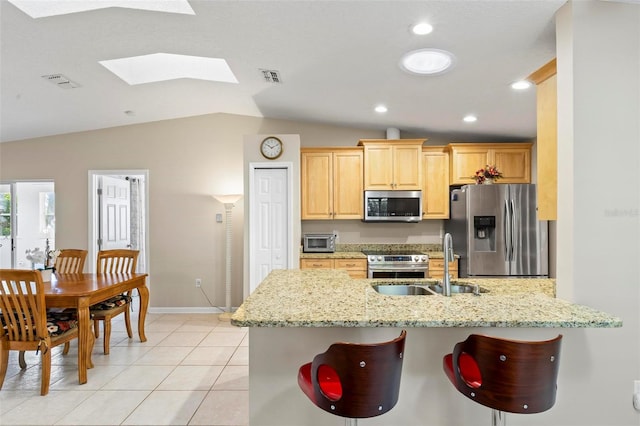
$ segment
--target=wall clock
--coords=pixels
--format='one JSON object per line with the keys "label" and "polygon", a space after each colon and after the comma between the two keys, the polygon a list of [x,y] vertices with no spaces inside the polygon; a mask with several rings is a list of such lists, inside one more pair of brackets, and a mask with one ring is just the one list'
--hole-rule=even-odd
{"label": "wall clock", "polygon": [[263,140],[260,146],[260,151],[263,156],[268,159],[272,160],[278,158],[282,154],[283,150],[283,144],[281,140],[276,137],[270,136]]}

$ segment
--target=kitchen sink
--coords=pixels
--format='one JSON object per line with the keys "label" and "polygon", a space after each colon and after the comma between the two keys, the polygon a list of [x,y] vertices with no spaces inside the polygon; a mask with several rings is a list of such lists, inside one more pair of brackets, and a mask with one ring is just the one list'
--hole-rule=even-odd
{"label": "kitchen sink", "polygon": [[383,284],[381,285],[373,285],[374,290],[381,294],[388,295],[432,295],[437,294],[428,288],[428,286],[410,285],[403,285]]}
{"label": "kitchen sink", "polygon": [[[374,290],[381,294],[388,295],[401,295],[405,296],[412,295],[441,295],[443,292],[443,288],[440,283],[434,284],[435,283],[423,284],[418,282],[411,284],[378,284],[372,286]],[[489,292],[488,290],[479,286],[470,284],[451,284],[451,294],[472,293],[478,295]]]}

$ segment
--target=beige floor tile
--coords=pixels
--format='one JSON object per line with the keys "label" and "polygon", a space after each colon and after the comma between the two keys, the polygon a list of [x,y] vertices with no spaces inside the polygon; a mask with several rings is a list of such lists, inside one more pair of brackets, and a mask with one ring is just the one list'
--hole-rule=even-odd
{"label": "beige floor tile", "polygon": [[1,425],[52,425],[60,419],[69,413],[77,406],[92,395],[95,391],[80,391],[76,392],[64,391],[50,391],[49,394],[43,397],[38,394],[34,395],[24,402],[10,410],[6,411],[2,410],[0,421]]}
{"label": "beige floor tile", "polygon": [[136,365],[175,365],[180,364],[183,359],[195,348],[191,347],[162,347],[156,346],[147,351],[143,356],[137,359],[134,363]]}
{"label": "beige floor tile", "polygon": [[228,364],[231,365],[245,365],[243,366],[249,365],[249,352],[248,347],[238,346],[235,351]]}
{"label": "beige floor tile", "polygon": [[226,365],[229,361],[235,351],[235,347],[196,347],[182,360],[181,365]]}
{"label": "beige floor tile", "polygon": [[92,354],[92,361],[94,365],[131,365],[150,351],[154,347],[150,346],[112,346],[108,355],[103,354],[101,350],[98,352],[94,351]]}
{"label": "beige floor tile", "polygon": [[103,386],[102,390],[153,390],[164,380],[168,377],[175,368],[174,366],[149,366],[136,365],[128,367],[115,377]]}
{"label": "beige floor tile", "polygon": [[249,402],[248,391],[211,391],[207,395],[188,425],[203,425],[212,426],[225,425],[246,426],[250,423],[248,422]]}
{"label": "beige floor tile", "polygon": [[248,366],[226,366],[218,378],[213,386],[212,390],[249,390],[249,370]]}
{"label": "beige floor tile", "polygon": [[148,396],[125,420],[122,425],[187,425],[207,394],[207,391],[157,391]]}
{"label": "beige floor tile", "polygon": [[60,419],[55,425],[120,425],[130,413],[138,407],[152,391],[120,391],[108,391],[96,392],[73,409],[73,411]]}
{"label": "beige floor tile", "polygon": [[141,342],[137,333],[138,330],[134,331],[134,335],[133,339],[128,339],[128,338],[118,342],[117,344],[111,344],[111,347],[116,346],[128,346],[126,347],[135,346],[155,346],[161,341],[171,334],[171,331],[154,331],[150,332],[145,328],[145,336],[148,340],[144,342]]}
{"label": "beige floor tile", "polygon": [[240,330],[236,331],[219,331],[216,327],[216,330],[211,332],[201,341],[200,346],[230,346],[237,347],[242,341],[246,334],[246,333]]}
{"label": "beige floor tile", "polygon": [[76,372],[66,374],[63,378],[50,386],[50,389],[55,390],[67,390],[74,391],[82,388],[82,390],[96,390],[100,389],[115,378],[128,367],[124,365],[97,365],[93,368],[87,371],[88,378],[87,383],[79,386],[78,376]]}
{"label": "beige floor tile", "polygon": [[186,366],[177,366],[165,380],[158,386],[157,390],[203,390],[207,391],[211,389],[223,370],[223,366],[210,366],[204,365],[200,366],[192,365]]}
{"label": "beige floor tile", "polygon": [[206,336],[207,338],[208,333],[204,331],[198,332],[181,332],[179,329],[172,333],[163,340],[159,342],[157,346],[190,346],[194,347],[201,343]]}
{"label": "beige floor tile", "polygon": [[189,332],[196,331],[202,331],[209,332],[214,330],[218,325],[218,320],[203,320],[205,319],[198,320],[194,319],[194,320],[185,321],[176,331],[180,332],[189,331]]}

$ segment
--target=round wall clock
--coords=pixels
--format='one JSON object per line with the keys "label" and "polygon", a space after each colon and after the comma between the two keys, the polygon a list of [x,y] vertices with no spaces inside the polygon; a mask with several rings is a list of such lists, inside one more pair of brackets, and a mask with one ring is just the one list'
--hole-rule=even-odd
{"label": "round wall clock", "polygon": [[260,147],[261,154],[266,158],[272,160],[278,158],[282,154],[283,150],[283,144],[281,140],[276,137],[271,136],[264,139],[261,144]]}

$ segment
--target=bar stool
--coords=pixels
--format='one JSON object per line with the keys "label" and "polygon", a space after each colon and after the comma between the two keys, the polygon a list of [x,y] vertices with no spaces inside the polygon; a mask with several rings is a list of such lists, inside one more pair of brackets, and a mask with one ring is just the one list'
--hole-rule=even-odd
{"label": "bar stool", "polygon": [[372,344],[336,343],[331,345],[326,352],[316,355],[311,363],[304,364],[299,370],[298,383],[301,389],[316,406],[332,414],[346,418],[345,425],[357,425],[357,419],[378,416],[387,412],[395,406],[398,400],[406,333],[404,329],[398,338],[387,342]]}
{"label": "bar stool", "polygon": [[537,342],[510,340],[473,334],[464,341],[456,344],[452,353],[445,356],[443,360],[443,368],[449,379],[459,392],[476,402],[492,409],[492,426],[506,425],[505,412],[527,414],[543,412],[551,408],[555,404],[560,351],[562,335],[550,340]]}

